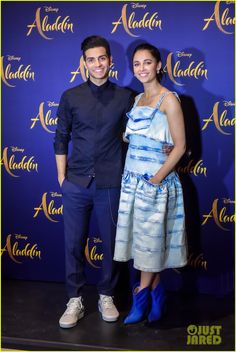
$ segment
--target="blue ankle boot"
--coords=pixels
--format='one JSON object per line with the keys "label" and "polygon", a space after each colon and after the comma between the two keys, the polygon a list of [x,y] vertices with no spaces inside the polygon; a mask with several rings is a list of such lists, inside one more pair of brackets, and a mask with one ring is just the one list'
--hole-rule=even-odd
{"label": "blue ankle boot", "polygon": [[162,316],[166,301],[166,297],[164,288],[160,282],[151,292],[151,300],[152,298],[151,308],[150,312],[148,316],[148,321],[151,322],[159,320],[161,317]]}
{"label": "blue ankle boot", "polygon": [[137,293],[135,293],[135,291],[139,285],[139,283],[134,286],[133,293],[133,302],[132,307],[128,315],[124,320],[124,324],[129,324],[136,323],[144,319],[147,315],[150,308],[150,290],[148,286]]}

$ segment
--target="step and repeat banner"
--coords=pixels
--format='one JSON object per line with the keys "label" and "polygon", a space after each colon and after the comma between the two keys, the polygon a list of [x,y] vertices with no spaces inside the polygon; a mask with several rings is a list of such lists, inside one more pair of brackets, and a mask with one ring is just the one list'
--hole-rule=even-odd
{"label": "step and repeat banner", "polygon": [[[146,40],[159,48],[162,54],[162,61],[165,72],[164,85],[179,94],[184,114],[187,139],[187,152],[177,167],[184,189],[189,256],[188,265],[180,270],[167,270],[163,275],[167,288],[175,290],[181,288],[195,289],[203,293],[225,294],[233,290],[234,246],[234,156],[233,152],[235,116],[234,83],[234,1],[181,2],[135,1],[91,2],[2,2],[2,47],[1,68],[2,90],[2,152],[1,156],[2,180],[2,229],[1,248],[3,277],[29,280],[64,281],[64,249],[62,196],[57,180],[53,143],[57,120],[57,109],[62,91],[84,82],[88,77],[84,67],[80,45],[86,36],[97,34],[106,37],[111,45],[113,60],[110,70],[110,80],[121,86],[127,86],[139,92],[143,89],[133,76],[131,58],[133,47]],[[103,254],[95,216],[91,220],[85,252],[88,282],[95,283],[99,275]]]}

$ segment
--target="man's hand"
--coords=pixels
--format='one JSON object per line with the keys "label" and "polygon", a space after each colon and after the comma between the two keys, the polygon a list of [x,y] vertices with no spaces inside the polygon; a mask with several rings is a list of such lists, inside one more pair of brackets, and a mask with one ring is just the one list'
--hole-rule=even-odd
{"label": "man's hand", "polygon": [[169,155],[173,149],[175,147],[172,146],[164,145],[162,149],[164,153],[168,156],[169,156]]}
{"label": "man's hand", "polygon": [[58,181],[61,188],[63,182],[65,178],[65,177],[63,174],[62,176],[58,176]]}
{"label": "man's hand", "polygon": [[125,143],[129,143],[129,138],[128,140],[125,136],[125,133],[123,133],[122,138],[123,136],[123,140]]}

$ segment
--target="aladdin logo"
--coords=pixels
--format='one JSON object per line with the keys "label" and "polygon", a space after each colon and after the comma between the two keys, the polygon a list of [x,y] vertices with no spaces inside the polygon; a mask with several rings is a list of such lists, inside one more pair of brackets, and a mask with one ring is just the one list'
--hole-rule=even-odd
{"label": "aladdin logo", "polygon": [[89,238],[87,238],[87,243],[85,249],[85,256],[88,263],[93,267],[97,269],[101,267],[97,265],[94,263],[100,262],[102,261],[104,256],[103,253],[99,254],[98,251],[99,244],[103,242],[102,241],[100,238],[95,238],[95,237],[91,239]]}
{"label": "aladdin logo", "polygon": [[59,222],[59,221],[54,219],[53,216],[63,215],[63,206],[61,203],[59,206],[55,204],[55,200],[51,198],[60,198],[63,196],[62,195],[56,192],[50,192],[50,196],[46,191],[42,196],[41,204],[37,207],[34,208],[35,212],[33,216],[33,218],[36,218],[39,214],[42,211],[46,217],[46,218],[52,222]]}
{"label": "aladdin logo", "polygon": [[224,101],[224,105],[227,106],[235,106],[235,103],[231,101]]}
{"label": "aladdin logo", "polygon": [[188,265],[196,269],[197,268],[202,268],[206,270],[207,270],[207,261],[205,260],[203,260],[203,253],[198,254],[200,255],[195,256],[193,255],[195,254],[191,253],[188,259]]}
{"label": "aladdin logo", "polygon": [[[13,69],[11,63],[8,63],[5,68],[4,63],[4,56],[2,56],[1,59],[1,77],[3,82],[9,87],[15,87],[15,85],[10,84],[9,81],[15,79],[27,81],[31,79],[31,80],[35,81],[35,72],[31,71],[31,65],[26,65],[28,66],[22,65],[24,64],[19,65]],[[16,57],[13,55],[7,55],[7,60],[10,61],[18,61],[18,63],[21,59],[20,57]]]}
{"label": "aladdin logo", "polygon": [[[213,15],[212,13],[211,17],[207,18],[204,19],[205,25],[202,30],[203,31],[207,29],[212,21],[215,22],[217,26],[220,31],[226,34],[232,34],[235,32],[230,32],[226,30],[225,31],[225,27],[230,26],[234,26],[235,24],[235,17],[233,18],[229,16],[229,7],[226,7],[222,13],[220,15],[221,1],[217,1],[215,5]],[[235,4],[235,2],[233,1],[228,1],[223,3],[226,3],[227,5],[231,4]]]}
{"label": "aladdin logo", "polygon": [[186,166],[181,166],[177,168],[177,172],[179,172],[185,174],[193,174],[194,176],[203,175],[206,177],[207,175],[207,167],[205,166],[203,166],[203,160],[199,160],[198,162],[194,164],[194,160],[192,158]]}
{"label": "aladdin logo", "polygon": [[[29,36],[32,32],[35,27],[37,29],[39,34],[45,39],[49,40],[54,39],[45,35],[47,34],[44,33],[51,32],[57,32],[59,31],[63,33],[63,35],[67,31],[71,31],[73,34],[73,23],[70,22],[70,16],[65,16],[63,19],[62,16],[58,16],[54,22],[53,23],[49,23],[49,17],[48,15],[44,16],[41,20],[41,8],[37,8],[35,16],[35,19],[33,23],[26,26],[29,28],[29,29],[26,36]],[[54,9],[50,7],[45,6],[44,8],[45,12],[58,12],[58,9]]]}
{"label": "aladdin logo", "polygon": [[[231,133],[225,131],[223,128],[236,126],[235,125],[235,117],[233,118],[228,118],[227,116],[228,112],[227,109],[223,110],[220,114],[219,111],[219,106],[220,102],[216,102],[213,107],[213,111],[210,117],[208,118],[204,118],[203,120],[204,124],[202,128],[202,131],[206,130],[206,129],[210,123],[214,122],[215,127],[216,127],[219,132],[225,135],[231,135]],[[236,105],[230,101],[231,102],[224,101],[224,104],[226,107]]]}
{"label": "aladdin logo", "polygon": [[5,147],[3,151],[3,156],[1,160],[1,165],[4,165],[7,172],[13,177],[18,177],[20,176],[15,174],[15,170],[21,170],[29,172],[34,171],[38,172],[38,165],[39,164],[34,161],[34,156],[30,156],[24,155],[25,156],[20,156],[20,160],[16,161],[16,157],[20,154],[17,155],[14,153],[24,153],[24,149],[21,149],[17,147],[10,147],[11,151],[13,154],[9,157],[8,153],[9,147]]}
{"label": "aladdin logo", "polygon": [[[130,36],[135,37],[139,37],[139,35],[137,35],[131,32],[131,30],[142,29],[148,29],[152,31],[154,29],[158,29],[162,30],[162,20],[158,18],[158,12],[155,12],[151,14],[149,12],[145,12],[141,19],[137,19],[137,16],[136,11],[132,11],[130,15],[128,17],[127,12],[127,10],[128,4],[124,4],[126,5],[123,5],[120,18],[116,21],[112,22],[114,26],[111,32],[111,34],[115,33],[119,25],[122,25],[125,30]],[[145,9],[146,5],[147,4],[143,5],[138,3],[132,3],[128,5],[135,9],[140,8]]]}
{"label": "aladdin logo", "polygon": [[[226,213],[227,209],[226,210],[226,206],[224,206],[220,208],[218,203],[219,201],[219,199],[215,199],[213,202],[212,207],[209,213],[207,214],[203,214],[204,221],[203,219],[202,225],[205,225],[208,221],[212,217],[218,227],[225,231],[230,231],[229,229],[223,226],[225,224],[235,222],[235,214],[230,215]],[[223,198],[223,203],[226,204],[235,203],[236,202],[229,199]]]}
{"label": "aladdin logo", "polygon": [[[187,264],[195,269],[199,268],[202,269],[207,270],[207,264],[208,264],[206,260],[203,260],[203,253],[198,254],[200,255],[195,256],[192,252],[188,258],[188,260]],[[180,270],[175,268],[176,269],[172,269],[178,274],[181,274],[181,272]]]}
{"label": "aladdin logo", "polygon": [[[51,117],[52,111],[51,109],[47,110],[45,114],[44,109],[44,102],[41,102],[39,106],[39,111],[36,117],[32,118],[31,117],[32,125],[31,123],[30,129],[33,129],[38,121],[41,125],[45,131],[46,131],[49,133],[54,133],[56,132],[51,130],[47,127],[56,126],[57,124],[58,117]],[[57,103],[48,101],[47,103],[48,107],[56,107],[60,104]]]}
{"label": "aladdin logo", "polygon": [[5,246],[1,248],[1,254],[2,256],[4,252],[7,252],[11,260],[18,264],[22,264],[22,258],[26,257],[24,258],[35,259],[33,258],[41,259],[41,251],[37,248],[37,244],[32,244],[29,242],[27,242],[28,236],[23,235],[19,234],[15,234],[13,240],[11,234],[9,234],[6,239],[6,243]]}
{"label": "aladdin logo", "polygon": [[[71,84],[75,79],[77,75],[81,74],[83,81],[87,81],[87,80],[89,76],[88,70],[86,69],[84,65],[84,61],[83,56],[81,56],[80,61],[80,63],[77,69],[76,70],[71,72],[72,77],[70,81]],[[111,63],[110,67],[109,76],[109,77],[114,78],[117,80],[118,80],[118,71],[116,70],[114,70],[114,63]]]}
{"label": "aladdin logo", "polygon": [[[192,56],[192,53],[188,53],[177,51],[176,56],[181,59],[177,60],[174,66],[172,60],[174,53],[170,53],[167,57],[166,66],[164,67],[164,71],[168,73],[170,79],[173,83],[177,85],[181,86],[185,85],[177,81],[178,78],[187,77],[197,79],[200,77],[204,77],[208,80],[208,71],[205,67],[205,65],[204,61],[196,62],[198,61],[193,60],[189,62]],[[184,58],[186,57],[187,59]]]}

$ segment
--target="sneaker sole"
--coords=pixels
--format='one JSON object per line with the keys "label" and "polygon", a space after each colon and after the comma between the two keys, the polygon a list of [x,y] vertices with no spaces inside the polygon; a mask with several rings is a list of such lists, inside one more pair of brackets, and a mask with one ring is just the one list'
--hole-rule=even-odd
{"label": "sneaker sole", "polygon": [[119,316],[117,318],[113,318],[107,317],[103,315],[101,310],[99,305],[98,308],[103,320],[107,322],[114,322],[118,320]]}
{"label": "sneaker sole", "polygon": [[78,319],[75,323],[69,324],[64,324],[59,322],[59,326],[62,328],[71,328],[77,325],[78,321],[84,317],[84,313],[81,313],[78,318]]}

